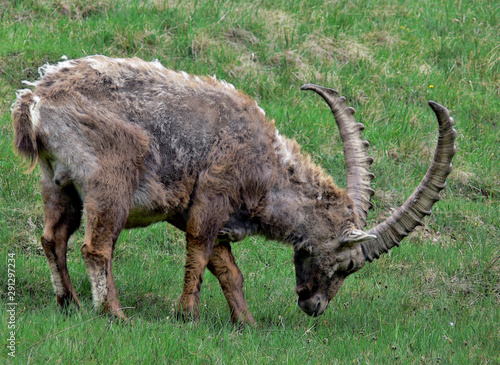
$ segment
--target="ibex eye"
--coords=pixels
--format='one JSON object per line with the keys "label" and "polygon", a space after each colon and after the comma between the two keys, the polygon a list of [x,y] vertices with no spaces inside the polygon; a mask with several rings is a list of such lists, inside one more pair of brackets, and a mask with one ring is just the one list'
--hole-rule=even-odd
{"label": "ibex eye", "polygon": [[352,270],[354,267],[354,262],[351,260],[348,265],[347,270],[348,271]]}

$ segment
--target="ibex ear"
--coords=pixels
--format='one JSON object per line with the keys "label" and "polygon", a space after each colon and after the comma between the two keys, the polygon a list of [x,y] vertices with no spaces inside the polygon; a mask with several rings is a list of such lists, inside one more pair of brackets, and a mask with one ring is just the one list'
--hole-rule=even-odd
{"label": "ibex ear", "polygon": [[339,239],[339,242],[344,245],[351,245],[378,238],[374,235],[369,234],[361,230],[352,230],[347,233]]}

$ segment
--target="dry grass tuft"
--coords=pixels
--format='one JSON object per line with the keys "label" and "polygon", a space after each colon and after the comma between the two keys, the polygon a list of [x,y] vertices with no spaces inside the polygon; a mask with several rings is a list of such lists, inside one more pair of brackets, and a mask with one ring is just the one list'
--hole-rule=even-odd
{"label": "dry grass tuft", "polygon": [[240,55],[238,59],[236,64],[228,64],[225,69],[229,76],[236,79],[242,79],[251,80],[258,81],[256,80],[264,81],[270,86],[274,87],[276,84],[275,73],[259,61],[254,53],[248,51]]}
{"label": "dry grass tuft", "polygon": [[237,45],[242,44],[246,46],[249,45],[256,45],[261,41],[251,32],[240,27],[238,28],[233,28],[228,31],[225,35],[228,40],[232,43]]}
{"label": "dry grass tuft", "polygon": [[337,53],[341,56],[346,60],[351,61],[360,60],[366,60],[374,62],[372,57],[370,49],[366,46],[352,39],[349,38],[339,42],[338,45]]}
{"label": "dry grass tuft", "polygon": [[265,66],[258,58],[256,54],[252,51],[252,47],[260,42],[260,39],[255,36],[252,32],[240,27],[232,28],[222,34],[221,38],[212,37],[208,32],[201,32],[195,36],[192,42],[192,49],[194,56],[197,61],[211,64],[215,62],[212,55],[219,52],[223,49],[225,54],[232,55],[232,61],[224,65],[224,70],[232,79],[247,80],[266,80],[274,85],[274,74],[271,68]]}
{"label": "dry grass tuft", "polygon": [[348,37],[336,39],[330,38],[318,33],[312,33],[306,37],[306,39],[301,45],[301,50],[317,63],[324,65],[330,65],[332,66],[338,63],[356,62],[362,60],[372,63],[374,62],[369,48],[354,39]]}
{"label": "dry grass tuft", "polygon": [[449,178],[453,180],[457,180],[459,182],[463,185],[470,185],[472,182],[477,180],[477,176],[474,172],[468,171],[466,171],[462,168],[458,167],[454,167],[454,168],[450,174]]}
{"label": "dry grass tuft", "polygon": [[266,37],[266,41],[276,43],[280,41],[285,37],[290,38],[295,35],[298,23],[294,15],[279,9],[260,9],[258,13],[258,17],[262,22],[266,24],[266,28],[268,31]]}
{"label": "dry grass tuft", "polygon": [[484,197],[493,197],[498,196],[499,190],[498,184],[492,183],[494,184],[488,183],[485,179],[486,177],[481,176],[469,170],[464,165],[455,166],[449,177],[449,180],[454,182],[455,192],[456,194],[468,197],[472,195],[480,195]]}
{"label": "dry grass tuft", "polygon": [[311,82],[311,80],[325,84],[332,85],[337,79],[330,73],[325,74],[318,71],[318,69],[307,59],[301,56],[298,51],[292,50],[286,50],[286,51],[277,53],[270,59],[270,64],[274,66],[281,66],[285,65],[288,70],[291,70],[292,73],[299,82],[304,83]]}
{"label": "dry grass tuft", "polygon": [[[113,55],[121,54],[125,57],[132,54],[131,50],[151,50],[154,52],[159,45],[164,46],[172,41],[172,38],[170,34],[162,32],[158,32],[157,30],[143,29],[140,31],[133,31],[127,28],[122,29],[115,29],[114,38],[106,52]],[[135,51],[136,54],[139,51]]]}
{"label": "dry grass tuft", "polygon": [[[103,13],[107,11],[112,6],[111,0],[93,0],[89,1],[81,0],[63,0],[59,1],[54,1],[53,5],[61,15],[70,17],[75,19],[79,19],[87,17],[94,14]],[[50,1],[42,0],[38,0],[39,3],[43,3],[48,4],[53,3]]]}
{"label": "dry grass tuft", "polygon": [[153,0],[153,6],[159,11],[164,11],[168,9],[173,9],[192,12],[194,10],[195,2],[190,1],[168,0]]}
{"label": "dry grass tuft", "polygon": [[220,49],[224,47],[223,42],[210,36],[206,31],[202,31],[197,34],[193,38],[191,47],[194,57],[198,62],[202,62],[206,64],[213,64],[213,61],[210,56],[211,51],[215,49]]}
{"label": "dry grass tuft", "polygon": [[438,245],[442,247],[446,246],[447,242],[449,242],[449,237],[445,237],[441,232],[437,232],[432,230],[424,223],[424,225],[416,227],[410,238],[411,241],[418,242],[426,241],[431,243],[431,245]]}
{"label": "dry grass tuft", "polygon": [[432,71],[432,67],[428,64],[425,62],[418,67],[419,73],[419,74],[426,75],[430,74]]}
{"label": "dry grass tuft", "polygon": [[306,36],[305,41],[301,45],[301,49],[303,49],[304,53],[308,55],[310,59],[315,60],[324,64],[335,64],[335,44],[333,40],[322,35],[317,33],[313,33]]}
{"label": "dry grass tuft", "polygon": [[365,39],[371,43],[375,43],[377,45],[386,47],[391,50],[401,42],[397,34],[393,32],[389,32],[385,30],[375,30],[370,32],[365,35]]}

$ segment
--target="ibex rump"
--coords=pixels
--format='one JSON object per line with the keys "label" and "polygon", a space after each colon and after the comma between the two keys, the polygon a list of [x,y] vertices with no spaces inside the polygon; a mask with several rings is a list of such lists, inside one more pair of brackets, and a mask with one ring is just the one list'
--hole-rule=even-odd
{"label": "ibex rump", "polygon": [[187,246],[184,285],[178,313],[196,318],[203,273],[207,267],[218,279],[229,305],[233,321],[254,322],[243,296],[243,277],[231,253],[230,242],[238,241],[249,235],[257,234],[293,244],[299,306],[310,315],[322,314],[346,277],[398,243],[419,224],[439,197],[451,168],[451,161],[455,151],[453,121],[446,108],[430,101],[440,124],[440,135],[436,154],[427,174],[412,196],[384,222],[366,232],[362,232],[370,204],[372,175],[368,170],[372,160],[366,153],[368,142],[360,140],[363,125],[354,121],[354,110],[345,106],[345,98],[339,98],[334,90],[312,85],[302,87],[318,92],[327,102],[333,111],[343,139],[348,173],[347,190],[339,189],[327,174],[302,153],[295,142],[281,136],[256,103],[226,83],[167,70],[158,62],[146,62],[139,59],[113,59],[102,56],[93,56],[41,67],[41,78],[32,84],[36,90],[20,90],[13,108],[16,150],[31,159],[33,168],[38,160],[42,173],[42,191],[44,200],[45,229],[41,240],[50,268],[57,301],[63,308],[72,302],[80,306],[66,266],[67,241],[80,224],[83,208],[87,215],[86,235],[81,250],[90,276],[94,305],[123,318],[112,273],[112,261],[114,245],[122,229],[148,225],[160,221],[167,221],[186,232]]}

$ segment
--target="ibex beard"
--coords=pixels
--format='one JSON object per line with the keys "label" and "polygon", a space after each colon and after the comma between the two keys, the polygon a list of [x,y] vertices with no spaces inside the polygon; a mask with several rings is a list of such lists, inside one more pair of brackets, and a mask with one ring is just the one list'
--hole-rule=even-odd
{"label": "ibex beard", "polygon": [[332,109],[343,141],[347,168],[347,187],[344,191],[291,140],[279,134],[274,125],[256,103],[229,84],[209,77],[199,77],[166,69],[158,62],[93,56],[40,67],[40,80],[28,84],[35,88],[19,90],[12,112],[15,134],[14,149],[41,167],[45,225],[41,242],[49,264],[57,302],[64,308],[71,303],[81,306],[67,270],[66,255],[68,239],[80,225],[84,209],[86,213],[86,232],[81,252],[89,272],[94,305],[124,319],[112,273],[113,250],[121,230],[166,221],[186,232],[186,259],[183,290],[177,311],[182,317],[199,318],[198,306],[203,274],[207,267],[219,280],[234,322],[254,323],[243,294],[243,276],[231,252],[231,243],[256,234],[293,245],[298,304],[308,315],[321,316],[347,277],[397,244],[418,225],[436,201],[450,171],[456,133],[447,109],[436,103],[430,102],[440,125],[440,137],[434,158],[425,177],[410,198],[385,221],[367,231],[363,231],[373,192],[369,185],[374,175],[368,171],[373,159],[367,155],[368,142],[361,140],[362,124],[354,121],[354,112],[334,90],[310,84],[302,87],[319,93]]}

